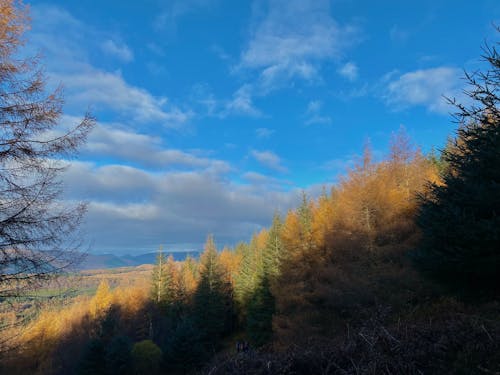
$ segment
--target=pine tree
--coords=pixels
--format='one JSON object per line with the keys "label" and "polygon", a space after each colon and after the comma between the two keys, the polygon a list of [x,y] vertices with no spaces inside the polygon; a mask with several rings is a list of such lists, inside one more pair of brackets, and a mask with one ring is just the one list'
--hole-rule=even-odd
{"label": "pine tree", "polygon": [[196,264],[195,260],[191,256],[187,256],[180,268],[178,297],[180,302],[186,305],[190,302],[193,294],[196,288],[197,282],[197,273]]}
{"label": "pine tree", "polygon": [[167,306],[171,306],[179,301],[179,271],[177,266],[172,255],[169,255],[166,262],[165,267],[164,290],[165,291],[163,300],[161,301]]}
{"label": "pine tree", "polygon": [[289,211],[286,217],[281,234],[281,237],[288,256],[295,259],[301,259],[308,256],[314,247],[312,228],[312,203],[307,197],[306,193],[302,191],[301,204],[295,211]]}
{"label": "pine tree", "polygon": [[191,317],[183,317],[169,336],[167,340],[165,359],[165,363],[168,369],[172,370],[172,373],[179,374],[188,372],[193,367],[198,365],[206,359],[203,346],[200,335],[200,331]]}
{"label": "pine tree", "polygon": [[162,309],[164,313],[177,313],[181,304],[185,301],[186,295],[186,286],[183,279],[183,275],[179,272],[179,269],[172,255],[165,257],[162,251],[162,246],[160,246],[157,257],[156,263],[152,275],[151,287],[152,298]]}
{"label": "pine tree", "polygon": [[469,107],[455,103],[460,111],[457,115],[460,125],[457,136],[452,145],[443,151],[443,158],[448,166],[444,174],[444,185],[432,184],[430,193],[421,197],[422,204],[418,217],[418,223],[423,232],[423,238],[416,256],[417,263],[424,272],[457,292],[477,295],[500,292],[500,114],[499,110],[500,56],[495,47],[486,47],[485,59],[489,64],[489,70],[466,76],[471,88],[466,93],[472,100],[473,104]]}
{"label": "pine tree", "polygon": [[163,245],[160,245],[157,255],[156,260],[155,266],[153,270],[151,283],[151,296],[153,300],[159,304],[164,300],[165,296],[165,291],[166,265],[167,261],[165,256],[163,252]]}
{"label": "pine tree", "polygon": [[267,343],[271,340],[273,333],[272,321],[275,310],[275,299],[271,292],[269,277],[268,275],[264,274],[259,284],[253,294],[249,302],[246,323],[246,331],[251,343],[255,346],[259,347]]}
{"label": "pine tree", "polygon": [[272,320],[275,310],[275,300],[271,290],[271,283],[274,282],[280,273],[280,269],[284,248],[281,238],[282,221],[279,215],[275,214],[272,224],[268,232],[267,240],[262,255],[262,266],[259,273],[255,275],[257,282],[252,291],[248,304],[246,320],[246,332],[252,344],[258,347],[263,345],[270,341],[272,337]]}
{"label": "pine tree", "polygon": [[265,248],[263,254],[263,261],[264,273],[270,277],[273,278],[279,274],[282,257],[284,256],[284,247],[283,242],[281,238],[281,233],[283,224],[280,216],[277,212],[273,218],[271,226],[268,232],[268,236]]}
{"label": "pine tree", "polygon": [[77,369],[79,375],[106,375],[106,362],[105,349],[103,343],[100,339],[90,339],[83,351],[81,359],[78,366],[78,371]]}
{"label": "pine tree", "polygon": [[132,368],[133,364],[131,355],[132,343],[129,337],[119,335],[121,336],[115,336],[105,348],[105,359],[107,372],[105,373],[108,375],[123,375],[132,374]]}
{"label": "pine tree", "polygon": [[244,311],[247,309],[249,300],[258,286],[261,277],[263,273],[263,265],[262,250],[259,246],[258,236],[256,233],[252,238],[249,245],[240,248],[242,258],[241,262],[240,271],[237,276],[235,282],[236,289],[235,292],[236,299],[243,312],[243,319],[244,317]]}
{"label": "pine tree", "polygon": [[195,319],[200,331],[203,341],[207,344],[214,350],[218,347],[220,338],[229,333],[232,328],[233,322],[233,313],[232,288],[226,277],[225,272],[219,261],[217,251],[213,237],[209,236],[205,245],[205,249],[200,259],[200,280],[194,296],[194,305]]}

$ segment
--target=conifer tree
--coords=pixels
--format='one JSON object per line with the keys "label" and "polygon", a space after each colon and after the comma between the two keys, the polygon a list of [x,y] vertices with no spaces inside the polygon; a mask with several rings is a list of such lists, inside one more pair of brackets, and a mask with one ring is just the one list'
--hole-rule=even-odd
{"label": "conifer tree", "polygon": [[284,246],[281,237],[281,232],[283,224],[280,216],[277,212],[273,218],[271,226],[269,230],[266,245],[263,254],[263,259],[264,273],[270,277],[276,277],[279,273],[281,261],[284,254]]}
{"label": "conifer tree", "polygon": [[280,267],[284,249],[281,237],[281,233],[282,223],[279,215],[275,214],[272,224],[269,230],[265,247],[262,256],[263,259],[260,273],[256,275],[257,283],[254,287],[248,305],[246,320],[246,328],[247,334],[251,342],[256,346],[261,346],[269,342],[272,336],[272,320],[275,310],[275,300],[271,290],[271,283],[274,282],[280,273]]}
{"label": "conifer tree", "polygon": [[91,308],[90,310],[92,317],[97,317],[99,318],[104,316],[108,311],[112,304],[113,295],[112,296],[108,282],[106,280],[102,280],[99,284],[95,295],[91,301]]}
{"label": "conifer tree", "polygon": [[442,283],[458,292],[480,294],[500,291],[500,107],[500,56],[495,46],[491,47],[486,46],[484,58],[489,65],[488,71],[466,75],[470,88],[465,93],[473,100],[470,106],[455,103],[458,109],[457,118],[460,126],[453,144],[443,151],[443,158],[448,166],[443,176],[444,185],[432,184],[430,193],[421,197],[422,204],[418,217],[418,223],[423,232],[423,237],[418,251],[416,255],[417,263],[423,271]]}
{"label": "conifer tree", "polygon": [[203,344],[200,335],[200,331],[191,317],[183,317],[178,323],[173,332],[169,335],[166,347],[165,358],[165,366],[175,374],[185,373],[189,371],[189,369],[200,364],[205,358],[203,349]]}
{"label": "conifer tree", "polygon": [[275,312],[275,299],[271,291],[269,278],[268,274],[264,274],[252,297],[249,302],[246,323],[246,330],[249,338],[253,345],[259,347],[267,343],[271,340],[273,331],[272,322],[273,316]]}
{"label": "conifer tree", "polygon": [[132,343],[129,337],[120,335],[113,338],[107,346],[105,350],[105,360],[107,368],[107,375],[125,375],[132,374],[132,368],[133,364],[131,355]]}
{"label": "conifer tree", "polygon": [[61,88],[51,91],[46,90],[47,80],[38,57],[24,58],[25,31],[29,28],[28,8],[19,0],[0,0],[0,297],[18,296],[26,291],[40,287],[42,282],[61,274],[81,259],[81,255],[76,251],[81,241],[76,230],[86,209],[84,204],[72,205],[63,199],[61,177],[66,163],[61,160],[72,156],[85,141],[87,135],[96,123],[91,116],[85,116],[81,122],[72,128],[60,127],[63,103]]}
{"label": "conifer tree", "polygon": [[164,297],[165,293],[165,282],[164,284],[165,276],[165,269],[166,259],[163,253],[163,248],[161,244],[157,254],[155,266],[153,270],[152,277],[152,287],[151,291],[152,295],[152,299],[160,304]]}
{"label": "conifer tree", "polygon": [[307,250],[312,246],[312,216],[311,203],[308,198],[305,192],[302,192],[301,205],[298,207],[297,212],[300,224],[301,224],[301,232],[300,234],[302,243],[302,247]]}
{"label": "conifer tree", "polygon": [[151,287],[152,299],[162,308],[164,312],[173,313],[172,308],[179,307],[180,304],[185,297],[184,283],[181,280],[181,275],[172,255],[165,257],[162,251],[162,246],[160,246],[157,257],[156,263],[152,275],[152,289]]}
{"label": "conifer tree", "polygon": [[105,349],[101,339],[94,338],[90,339],[83,351],[81,359],[78,366],[78,375],[106,375],[106,364]]}
{"label": "conifer tree", "polygon": [[235,293],[236,299],[243,311],[247,309],[249,300],[258,286],[261,277],[263,273],[263,268],[262,249],[259,248],[257,234],[254,234],[249,245],[240,248],[242,258],[241,263],[240,271],[237,276],[235,281],[236,287]]}
{"label": "conifer tree", "polygon": [[204,251],[200,259],[200,278],[198,286],[194,296],[195,318],[201,334],[203,341],[215,350],[218,345],[221,337],[230,332],[233,324],[233,311],[232,288],[229,282],[225,276],[225,272],[219,261],[217,251],[213,237],[210,235],[207,239]]}
{"label": "conifer tree", "polygon": [[178,302],[179,298],[179,274],[177,266],[172,255],[169,255],[166,262],[165,266],[164,289],[164,297],[161,301],[167,306],[171,306]]}
{"label": "conifer tree", "polygon": [[187,256],[183,263],[182,261],[179,275],[178,294],[179,301],[185,305],[189,303],[196,287],[197,283],[197,275],[196,264],[195,260],[191,256]]}

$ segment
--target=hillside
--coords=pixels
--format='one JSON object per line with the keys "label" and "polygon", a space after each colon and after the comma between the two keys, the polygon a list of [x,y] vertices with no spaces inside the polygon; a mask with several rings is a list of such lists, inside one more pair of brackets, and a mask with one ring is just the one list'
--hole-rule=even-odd
{"label": "hillside", "polygon": [[[157,253],[144,253],[146,254],[134,255],[97,254],[87,254],[82,262],[75,268],[78,270],[82,270],[103,269],[123,267],[134,267],[146,264],[154,264],[156,261]],[[195,258],[199,257],[200,252],[196,251],[190,251],[186,252],[170,252],[164,254],[168,255],[172,255],[175,261],[184,261],[189,256]]]}

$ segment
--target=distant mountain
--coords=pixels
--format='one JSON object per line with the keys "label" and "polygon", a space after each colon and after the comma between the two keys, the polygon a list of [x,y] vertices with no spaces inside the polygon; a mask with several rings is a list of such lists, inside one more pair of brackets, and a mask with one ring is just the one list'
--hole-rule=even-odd
{"label": "distant mountain", "polygon": [[[125,255],[103,254],[88,254],[82,263],[77,266],[79,270],[99,269],[123,267],[133,267],[145,264],[155,264],[157,253],[146,253],[139,255]],[[201,253],[197,251],[192,251],[188,252],[165,252],[166,256],[172,255],[175,261],[184,261],[188,255],[194,258],[198,258]]]}

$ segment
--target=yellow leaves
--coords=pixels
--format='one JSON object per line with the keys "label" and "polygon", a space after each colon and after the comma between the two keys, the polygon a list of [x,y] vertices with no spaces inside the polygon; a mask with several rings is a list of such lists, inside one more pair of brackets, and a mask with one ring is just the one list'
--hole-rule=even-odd
{"label": "yellow leaves", "polygon": [[240,269],[241,262],[243,257],[242,254],[238,254],[229,250],[229,249],[225,248],[219,255],[219,261],[225,270],[228,279],[234,287],[234,277],[236,276]]}
{"label": "yellow leaves", "polygon": [[219,260],[228,273],[230,273],[237,269],[238,264],[235,264],[235,260],[233,256],[233,253],[228,249],[223,249],[221,253],[219,255]]}
{"label": "yellow leaves", "polygon": [[131,319],[139,313],[148,302],[148,296],[145,287],[120,287],[110,290],[108,283],[104,280],[99,285],[94,296],[90,298],[85,296],[76,297],[69,305],[55,308],[45,307],[35,321],[25,327],[19,339],[22,350],[20,354],[30,357],[30,363],[37,363],[41,368],[50,369],[52,354],[59,344],[76,332],[84,332],[89,335],[88,329],[96,329],[99,325],[98,321],[103,318],[113,305],[117,306],[123,320]]}
{"label": "yellow leaves", "polygon": [[389,160],[372,165],[368,168],[361,168],[351,171],[348,177],[341,182],[335,195],[333,211],[336,223],[335,227],[343,230],[347,233],[365,233],[368,237],[387,230],[394,231],[398,221],[401,220],[402,225],[407,226],[408,221],[412,221],[417,208],[417,194],[424,191],[429,180],[434,181],[439,180],[437,169],[417,150],[408,149],[409,141],[405,138],[392,147],[392,154]]}
{"label": "yellow leaves", "polygon": [[257,248],[261,251],[265,248],[269,235],[267,230],[266,229],[262,229],[256,236],[256,242]]}
{"label": "yellow leaves", "polygon": [[301,248],[301,232],[302,230],[300,221],[298,215],[295,211],[289,211],[285,218],[283,228],[281,233],[282,239],[284,246],[288,253],[293,253]]}
{"label": "yellow leaves", "polygon": [[21,354],[27,355],[35,363],[43,364],[42,366],[50,366],[50,355],[54,350],[59,340],[70,332],[73,327],[80,322],[88,312],[89,299],[86,297],[79,297],[74,300],[72,304],[63,308],[52,308],[46,307],[40,314],[36,320],[24,328],[19,339],[19,343],[22,349]]}
{"label": "yellow leaves", "polygon": [[133,315],[140,311],[147,302],[147,295],[144,291],[146,287],[126,287],[119,287],[112,291],[112,304],[119,306],[121,310],[124,314]]}
{"label": "yellow leaves", "polygon": [[187,260],[182,263],[180,273],[180,284],[187,296],[191,296],[194,292],[198,284],[194,267],[194,262],[191,260]]}
{"label": "yellow leaves", "polygon": [[95,295],[90,302],[90,314],[92,318],[95,318],[104,315],[108,311],[111,306],[112,302],[112,295],[110,291],[109,285],[107,281],[104,280],[100,282]]}
{"label": "yellow leaves", "polygon": [[317,203],[313,205],[312,210],[312,235],[314,243],[316,247],[321,248],[325,246],[328,239],[331,235],[333,230],[334,216],[335,211],[333,203],[333,200],[325,196],[321,196]]}
{"label": "yellow leaves", "polygon": [[[365,154],[359,165],[352,169],[329,196],[325,194],[314,202],[303,202],[303,207],[288,213],[285,219],[281,236],[291,262],[310,257],[321,257],[325,249],[330,248],[329,252],[341,243],[353,240],[356,236],[356,243],[364,243],[367,248],[373,249],[375,242],[382,238],[394,238],[399,228],[407,233],[412,225],[418,202],[416,198],[418,193],[425,191],[428,181],[435,182],[440,180],[436,167],[417,150],[413,149],[407,137],[401,134],[393,140],[390,158],[384,162],[372,163],[369,149],[365,149]],[[311,213],[310,227],[303,217],[304,207],[308,207]]]}
{"label": "yellow leaves", "polygon": [[[380,279],[391,278],[400,271],[402,255],[414,245],[418,232],[414,219],[418,205],[417,194],[424,192],[429,181],[439,181],[438,169],[417,150],[413,149],[408,139],[404,137],[394,139],[389,159],[376,163],[372,162],[370,150],[365,148],[364,158],[338,184],[328,197],[326,193],[312,203],[304,199],[300,207],[286,215],[281,232],[281,237],[285,249],[279,279],[271,284],[276,303],[276,313],[273,318],[273,327],[277,338],[288,342],[292,339],[324,331],[335,325],[332,321],[343,318],[335,313],[335,309],[342,310],[346,306],[351,306],[365,298],[369,300],[371,290],[375,290],[374,284]],[[373,259],[389,259],[389,257],[399,262],[372,262]],[[316,305],[336,307],[322,311]]]}
{"label": "yellow leaves", "polygon": [[8,0],[0,0],[0,57],[4,58],[13,53],[16,48],[21,44],[21,36],[28,27],[29,18],[28,15],[28,7],[23,5],[22,1]]}
{"label": "yellow leaves", "polygon": [[[444,183],[437,167],[429,162],[428,162],[423,169],[421,173],[423,174],[423,178],[430,183],[435,185],[442,186]],[[426,189],[429,186],[425,186]]]}

